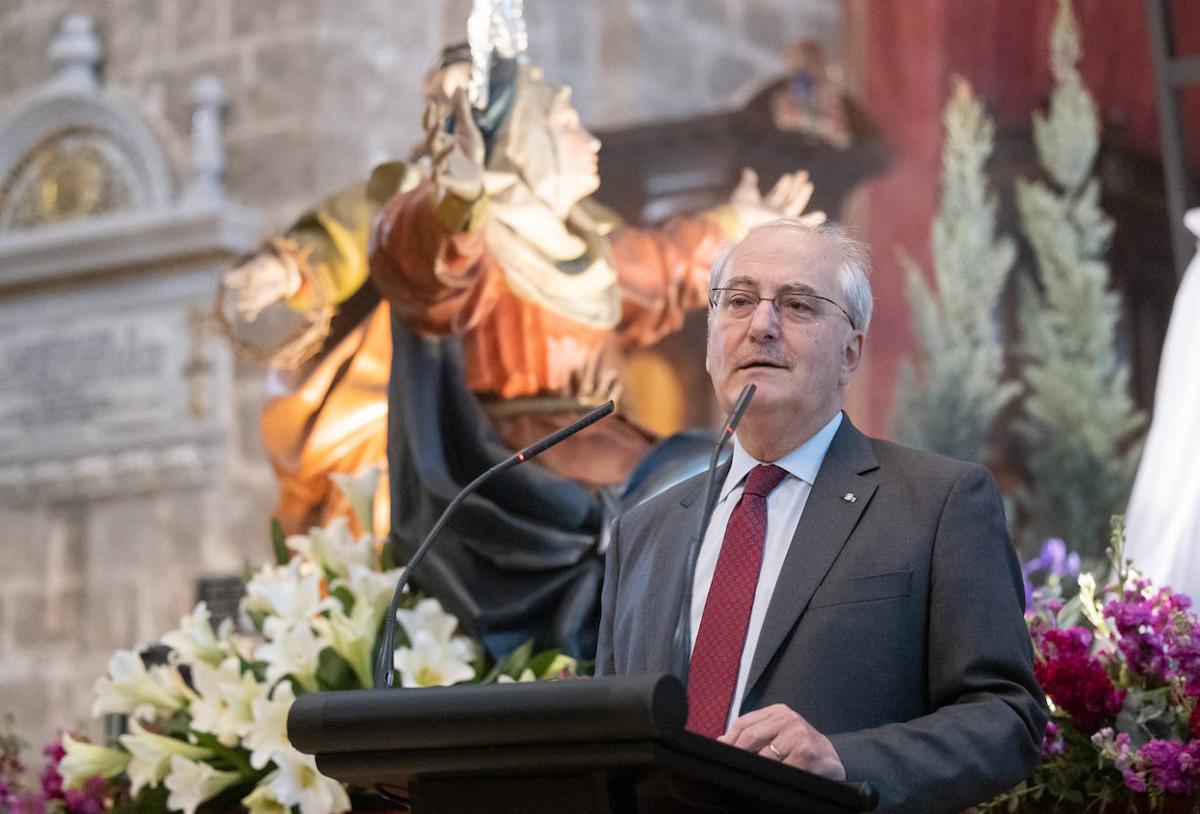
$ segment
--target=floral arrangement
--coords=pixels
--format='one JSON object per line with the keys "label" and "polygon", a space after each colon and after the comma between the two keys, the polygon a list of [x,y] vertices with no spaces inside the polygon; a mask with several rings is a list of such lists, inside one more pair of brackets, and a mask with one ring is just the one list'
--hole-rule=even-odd
{"label": "floral arrangement", "polygon": [[[1032,592],[1027,618],[1034,649],[1036,675],[1047,696],[1052,716],[1042,746],[1043,762],[1029,779],[993,801],[985,808],[1120,811],[1167,806],[1200,811],[1200,666],[1200,625],[1187,597],[1152,585],[1123,558],[1123,524],[1115,518],[1110,547],[1111,576],[1102,586],[1091,573],[1079,574],[1078,558],[1067,554],[1062,540],[1051,540],[1025,569],[1027,577],[1043,573],[1046,583]],[[1072,598],[1063,599],[1072,576],[1079,590]]]}
{"label": "floral arrangement", "polygon": [[[286,734],[287,714],[298,693],[371,687],[373,660],[380,631],[400,569],[385,562],[385,550],[371,529],[371,505],[379,481],[376,471],[336,480],[366,532],[356,540],[346,518],[287,539],[276,529],[276,560],[249,576],[241,609],[253,630],[242,635],[228,619],[214,630],[208,608],[201,602],[160,640],[170,650],[164,664],[148,664],[137,651],[119,651],[110,658],[107,675],[97,680],[92,715],[128,715],[128,731],[107,747],[64,735],[55,753],[64,795],[87,793],[103,802],[97,810],[120,808],[121,794],[99,795],[112,783],[127,789],[122,796],[135,810],[170,810],[192,814],[207,800],[222,810],[240,805],[257,814],[276,813],[326,814],[352,808],[347,788],[317,771],[314,758],[291,747]],[[393,662],[404,687],[445,686],[463,682],[529,680],[575,675],[577,663],[556,652],[534,655],[527,644],[487,672],[481,648],[470,638],[457,634],[458,620],[443,610],[437,599],[408,594],[398,613],[401,628]]]}
{"label": "floral arrangement", "polygon": [[65,789],[59,766],[66,752],[60,740],[50,743],[41,751],[48,761],[40,774],[36,787],[31,787],[27,779],[28,772],[21,755],[26,744],[11,732],[13,724],[10,716],[6,732],[0,735],[0,812],[7,814],[97,814],[113,808],[128,797],[127,787],[99,776],[91,776],[77,789]]}

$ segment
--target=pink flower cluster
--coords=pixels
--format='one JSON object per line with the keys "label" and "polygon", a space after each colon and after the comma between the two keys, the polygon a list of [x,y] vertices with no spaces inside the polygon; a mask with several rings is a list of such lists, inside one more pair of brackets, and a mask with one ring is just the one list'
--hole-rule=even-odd
{"label": "pink flower cluster", "polygon": [[1102,662],[1090,652],[1092,633],[1083,627],[1060,629],[1034,624],[1031,629],[1037,654],[1035,674],[1044,691],[1057,706],[1069,714],[1076,727],[1088,735],[1113,722],[1123,703],[1126,690],[1116,688]]}
{"label": "pink flower cluster", "polygon": [[[1093,577],[1080,582],[1080,597],[1068,604],[1063,598],[1063,574],[1070,576],[1070,556],[1057,541],[1049,541],[1038,559],[1026,565],[1026,575],[1050,574],[1044,584],[1032,590],[1027,621],[1035,652],[1035,674],[1056,709],[1054,720],[1048,725],[1041,747],[1043,761],[1031,780],[1041,790],[1059,785],[1068,790],[1055,794],[1061,810],[1076,810],[1066,802],[1080,799],[1115,811],[1119,800],[1132,808],[1139,796],[1200,799],[1200,625],[1189,598],[1152,585],[1129,568],[1118,542],[1110,553],[1116,578],[1101,588]],[[1060,627],[1065,618],[1079,618],[1081,611],[1089,626]],[[1021,793],[999,797],[1012,804],[1022,799]],[[1092,635],[1102,616],[1104,631]]]}
{"label": "pink flower cluster", "polygon": [[1183,680],[1186,694],[1200,697],[1200,641],[1196,629],[1197,619],[1189,610],[1191,602],[1187,596],[1176,594],[1165,588],[1147,597],[1142,594],[1149,585],[1143,580],[1137,580],[1133,589],[1127,590],[1121,600],[1112,600],[1104,606],[1104,615],[1112,620],[1120,635],[1117,644],[1130,671],[1148,681],[1164,685],[1179,679]]}
{"label": "pink flower cluster", "polygon": [[106,808],[105,800],[110,792],[109,784],[101,777],[90,778],[83,790],[64,789],[58,766],[65,753],[61,740],[54,740],[42,750],[48,761],[40,776],[40,789],[33,791],[24,791],[22,779],[25,769],[14,743],[0,753],[0,812],[7,814],[44,814],[48,811],[63,812],[70,814],[102,814]]}
{"label": "pink flower cluster", "polygon": [[1128,733],[1114,733],[1111,728],[1104,728],[1093,736],[1092,741],[1121,773],[1124,785],[1136,793],[1147,793],[1150,783],[1167,794],[1189,796],[1195,794],[1197,782],[1200,778],[1200,741],[1193,740],[1187,744],[1165,739],[1150,739],[1136,752],[1131,747]]}

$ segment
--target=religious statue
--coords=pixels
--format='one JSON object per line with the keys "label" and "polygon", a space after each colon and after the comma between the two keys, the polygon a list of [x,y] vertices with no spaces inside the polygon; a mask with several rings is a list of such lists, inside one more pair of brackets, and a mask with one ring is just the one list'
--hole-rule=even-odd
{"label": "religious statue", "polygon": [[[648,230],[625,226],[589,196],[598,188],[597,141],[582,127],[566,87],[550,81],[525,61],[519,17],[510,5],[482,42],[473,42],[470,83],[432,96],[424,118],[429,171],[380,169],[364,187],[373,207],[383,189],[395,192],[375,216],[369,260],[371,283],[391,306],[387,431],[391,542],[402,560],[413,552],[454,494],[487,467],[620,393],[614,362],[627,349],[653,343],[681,326],[685,312],[706,305],[710,265],[724,241],[760,221],[801,213],[812,191],[804,173],[784,176],[764,201],[749,170],[725,207]],[[496,657],[529,638],[586,658],[594,651],[606,523],[622,508],[693,472],[707,454],[707,441],[695,435],[660,440],[619,412],[525,465],[508,471],[462,505],[415,576],[471,629]],[[279,471],[296,460],[347,472],[351,464],[335,461],[340,447],[320,429],[364,430],[369,425],[329,413],[334,394],[366,418],[367,391],[376,397],[385,376],[378,345],[390,318],[378,307],[362,316],[351,343],[329,349],[290,397],[290,425],[264,412],[264,428]],[[379,449],[356,437],[347,447],[373,456]],[[272,432],[289,442],[271,444]],[[298,509],[303,491],[293,485]]]}
{"label": "religious statue", "polygon": [[[286,533],[301,533],[340,516],[354,518],[341,491],[333,487],[330,474],[353,475],[374,466],[382,472],[381,495],[374,507],[374,531],[386,534],[390,513],[387,497],[386,442],[387,383],[391,353],[389,310],[369,281],[367,262],[368,237],[376,212],[398,191],[411,188],[429,169],[423,143],[412,150],[407,162],[388,162],[376,168],[372,175],[330,195],[302,215],[279,236],[268,239],[262,247],[227,270],[222,281],[219,315],[235,348],[243,357],[269,364],[268,400],[261,417],[262,438],[281,488],[274,514]],[[446,47],[424,82],[425,99],[447,103],[456,88],[465,86],[470,74],[470,54],[466,42]]]}

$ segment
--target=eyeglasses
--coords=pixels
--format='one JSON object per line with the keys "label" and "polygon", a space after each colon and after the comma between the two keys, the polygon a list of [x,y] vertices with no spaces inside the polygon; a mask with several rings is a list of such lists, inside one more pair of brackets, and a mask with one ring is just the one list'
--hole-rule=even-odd
{"label": "eyeglasses", "polygon": [[717,309],[721,315],[737,320],[747,319],[753,315],[761,301],[770,301],[780,320],[792,324],[809,324],[828,312],[825,304],[831,305],[844,315],[853,329],[857,327],[847,311],[834,300],[820,295],[791,291],[780,293],[773,297],[764,297],[754,292],[738,288],[712,288],[710,292],[710,306]]}

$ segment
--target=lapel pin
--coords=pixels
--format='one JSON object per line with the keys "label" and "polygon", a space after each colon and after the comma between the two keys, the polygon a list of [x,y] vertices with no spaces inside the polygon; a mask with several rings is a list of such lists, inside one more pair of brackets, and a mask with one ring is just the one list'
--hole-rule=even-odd
{"label": "lapel pin", "polygon": [[852,503],[856,502],[857,498],[855,494],[851,492],[849,492],[842,496],[843,501],[848,503]]}

